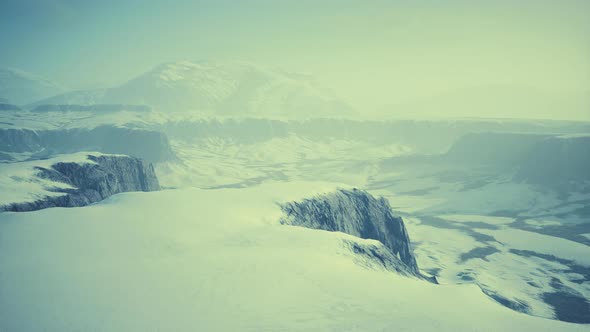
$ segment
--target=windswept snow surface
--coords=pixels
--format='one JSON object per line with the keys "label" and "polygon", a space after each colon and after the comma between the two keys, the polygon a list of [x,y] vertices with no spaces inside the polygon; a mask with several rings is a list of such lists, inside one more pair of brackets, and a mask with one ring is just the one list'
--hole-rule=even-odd
{"label": "windswept snow surface", "polygon": [[55,208],[27,213],[0,213],[0,264],[2,268],[0,287],[0,330],[7,331],[382,331],[588,331],[588,326],[572,324],[529,316],[510,310],[491,300],[474,285],[436,285],[358,263],[358,258],[343,245],[343,240],[365,241],[340,233],[321,231],[277,224],[282,211],[276,202],[290,201],[333,190],[336,184],[294,182],[290,183],[269,183],[244,189],[186,189],[147,193],[128,193],[114,196],[96,205],[73,209]]}

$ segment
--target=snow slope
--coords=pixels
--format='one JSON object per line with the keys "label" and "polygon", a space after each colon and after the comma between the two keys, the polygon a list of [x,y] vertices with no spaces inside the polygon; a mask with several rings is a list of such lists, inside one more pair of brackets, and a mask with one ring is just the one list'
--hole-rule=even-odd
{"label": "snow slope", "polygon": [[54,208],[28,213],[0,213],[0,262],[2,269],[0,288],[0,330],[11,331],[289,331],[588,331],[587,326],[542,319],[514,312],[490,300],[474,285],[436,285],[412,278],[404,277],[368,264],[359,264],[358,258],[342,244],[344,240],[365,242],[344,234],[280,225],[281,209],[275,202],[296,200],[333,189],[333,184],[304,183],[270,184],[244,189],[201,190],[193,189],[121,194],[93,206],[71,209]]}

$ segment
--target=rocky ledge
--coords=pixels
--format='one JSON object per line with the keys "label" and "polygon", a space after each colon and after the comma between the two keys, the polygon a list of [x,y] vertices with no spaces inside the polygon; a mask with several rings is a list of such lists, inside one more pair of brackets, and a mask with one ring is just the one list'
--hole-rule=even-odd
{"label": "rocky ledge", "polygon": [[394,215],[388,202],[385,198],[376,198],[364,191],[356,189],[348,190],[341,189],[335,192],[322,195],[296,202],[289,202],[281,205],[284,215],[280,221],[283,224],[301,226],[314,229],[342,232],[364,239],[370,239],[380,241],[387,250],[381,252],[375,247],[347,244],[355,253],[372,258],[389,270],[395,270],[407,275],[412,275],[435,282],[434,278],[426,277],[420,273],[411,245],[409,237],[402,218]]}
{"label": "rocky ledge", "polygon": [[56,186],[44,189],[53,193],[64,193],[60,195],[49,195],[33,201],[11,203],[0,207],[0,210],[9,211],[30,211],[53,207],[75,207],[84,206],[104,199],[117,193],[137,191],[155,191],[161,189],[152,165],[134,157],[119,155],[98,155],[88,155],[86,160],[82,162],[57,162],[48,167],[34,166],[36,172],[34,176],[40,180],[49,183],[56,183],[65,184],[65,186]]}

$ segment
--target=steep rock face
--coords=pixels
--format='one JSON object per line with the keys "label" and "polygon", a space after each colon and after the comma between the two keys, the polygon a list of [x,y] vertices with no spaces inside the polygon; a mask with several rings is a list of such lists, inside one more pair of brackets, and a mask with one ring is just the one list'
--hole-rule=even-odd
{"label": "steep rock face", "polygon": [[586,182],[590,180],[590,134],[570,134],[566,135],[546,134],[480,133],[478,134],[468,134],[460,138],[442,158],[442,161],[472,165],[481,165],[492,166],[496,169],[514,175],[515,180],[557,190],[569,190],[582,189],[588,186]]}
{"label": "steep rock face", "polygon": [[548,137],[550,135],[536,134],[504,133],[470,133],[459,138],[451,147],[444,157],[446,161],[474,164],[483,164],[512,167],[518,164],[523,158],[525,154],[532,146]]}
{"label": "steep rock face", "polygon": [[590,135],[569,135],[565,136],[559,136],[549,137],[542,140],[533,145],[524,155],[524,160],[517,174],[517,177],[531,183],[568,190],[576,186],[582,186],[585,182],[590,181]]}
{"label": "steep rock face", "polygon": [[24,152],[34,152],[42,149],[43,145],[39,136],[36,131],[25,129],[11,129],[13,128],[4,129],[0,128],[0,151],[5,152],[15,152],[19,153]]}
{"label": "steep rock face", "polygon": [[49,168],[37,167],[37,177],[67,184],[73,187],[73,189],[54,189],[54,191],[66,193],[65,195],[57,196],[49,196],[33,202],[14,203],[2,208],[6,211],[29,211],[52,207],[75,207],[84,206],[104,199],[118,193],[136,191],[155,191],[160,189],[159,184],[152,165],[137,158],[127,156],[89,155],[88,159],[92,163],[61,162],[54,164]]}
{"label": "steep rock face", "polygon": [[316,229],[342,232],[365,239],[379,240],[388,250],[402,262],[413,275],[421,276],[410,242],[409,237],[401,217],[394,216],[387,200],[383,198],[377,199],[364,191],[355,189],[351,190],[342,190],[297,202],[291,202],[280,205],[285,215],[280,222],[284,224],[301,226]]}
{"label": "steep rock face", "polygon": [[24,129],[0,129],[0,152],[13,152],[17,153],[30,152],[33,159],[42,159],[56,154],[71,153],[81,151],[97,151],[105,153],[124,154],[144,159],[150,162],[157,162],[174,159],[174,154],[171,149],[166,135],[157,131],[123,128],[112,126],[101,126],[91,129],[77,129],[36,131]]}
{"label": "steep rock face", "polygon": [[9,103],[5,103],[0,100],[0,111],[17,111],[21,110],[20,107],[17,106]]}
{"label": "steep rock face", "polygon": [[124,154],[138,157],[150,162],[158,162],[173,159],[174,155],[169,144],[167,136],[161,132],[148,130],[122,128],[111,126],[102,126],[92,129],[74,129],[59,131],[45,131],[39,132],[41,139],[49,150],[58,151],[65,153],[80,151],[91,150],[107,153]]}

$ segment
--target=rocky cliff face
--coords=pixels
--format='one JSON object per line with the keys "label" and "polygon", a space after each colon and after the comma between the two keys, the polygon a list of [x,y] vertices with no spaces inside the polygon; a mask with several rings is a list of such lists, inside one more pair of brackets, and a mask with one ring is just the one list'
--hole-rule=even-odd
{"label": "rocky cliff face", "polygon": [[590,135],[568,135],[566,136],[560,136],[548,137],[534,144],[524,155],[524,160],[517,173],[517,178],[531,183],[568,191],[574,189],[581,189],[588,185],[590,178]]}
{"label": "rocky cliff face", "polygon": [[[323,195],[297,202],[291,202],[280,205],[285,215],[281,220],[282,224],[294,225],[317,229],[342,232],[365,239],[371,239],[380,241],[392,255],[399,259],[407,271],[416,276],[421,276],[410,242],[409,237],[401,217],[394,216],[387,200],[383,198],[376,199],[365,191],[354,189],[352,190],[339,190],[333,193]],[[354,250],[367,255],[384,256],[361,247],[356,246]],[[386,260],[390,263],[383,263],[391,265],[391,260]]]}
{"label": "rocky cliff face", "polygon": [[74,162],[58,162],[49,168],[37,167],[38,172],[36,176],[40,178],[68,184],[73,189],[52,189],[56,192],[62,192],[66,195],[56,196],[49,196],[33,202],[27,202],[13,203],[0,208],[6,211],[30,211],[53,207],[75,207],[84,206],[104,199],[118,193],[136,191],[155,191],[160,189],[159,184],[152,165],[134,157],[116,155],[88,155],[89,162],[82,163]]}
{"label": "rocky cliff face", "polygon": [[52,104],[44,104],[42,105],[34,106],[34,108],[30,111],[35,112],[84,112],[95,112],[99,113],[118,112],[122,111],[143,112],[150,112],[151,108],[147,106],[143,105],[110,104],[83,105],[69,104],[60,104],[56,105]]}
{"label": "rocky cliff face", "polygon": [[0,100],[0,111],[17,111],[21,110],[20,107],[17,106],[9,103],[2,102],[2,100]]}
{"label": "rocky cliff face", "polygon": [[543,134],[478,133],[466,135],[459,139],[439,161],[472,165],[482,165],[491,166],[500,171],[507,171],[514,176],[515,180],[549,188],[566,191],[588,187],[590,179],[590,134],[573,134],[565,135]]}
{"label": "rocky cliff face", "polygon": [[463,136],[458,139],[444,156],[445,160],[451,162],[458,162],[468,164],[480,164],[511,167],[518,165],[523,159],[527,151],[535,144],[550,136],[545,134],[498,133],[471,133]]}
{"label": "rocky cliff face", "polygon": [[166,135],[157,131],[123,128],[112,126],[100,126],[92,129],[84,129],[52,130],[36,131],[25,129],[0,129],[0,152],[11,152],[20,153],[27,152],[32,153],[31,159],[42,159],[57,154],[71,153],[81,151],[97,151],[105,153],[124,154],[144,159],[150,162],[157,162],[174,159],[174,154],[171,149]]}
{"label": "rocky cliff face", "polygon": [[5,152],[14,152],[18,153],[27,152],[35,152],[43,149],[43,145],[37,132],[27,129],[16,129],[8,128],[6,129],[0,128],[0,151]]}

